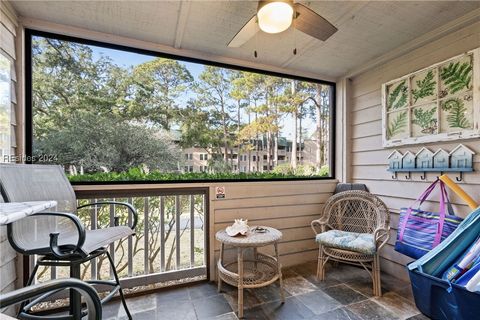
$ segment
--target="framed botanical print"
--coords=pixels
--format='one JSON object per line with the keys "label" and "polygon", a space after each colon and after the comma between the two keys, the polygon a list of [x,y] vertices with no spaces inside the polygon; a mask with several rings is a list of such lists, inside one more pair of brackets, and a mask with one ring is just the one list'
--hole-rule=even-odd
{"label": "framed botanical print", "polygon": [[440,141],[476,138],[480,137],[480,47],[473,50],[388,82],[382,85],[383,127],[383,143],[384,147]]}

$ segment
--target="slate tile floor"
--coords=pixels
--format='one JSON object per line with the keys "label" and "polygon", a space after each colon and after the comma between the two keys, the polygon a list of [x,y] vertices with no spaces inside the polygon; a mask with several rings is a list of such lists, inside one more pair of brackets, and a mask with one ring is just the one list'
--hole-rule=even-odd
{"label": "slate tile floor", "polygon": [[[360,320],[401,319],[418,320],[429,319],[419,313],[414,304],[409,284],[386,274],[382,274],[383,297],[372,297],[371,282],[367,273],[362,269],[352,266],[341,264],[327,268],[327,281],[319,282],[315,279],[316,263],[312,262],[284,269],[284,281],[286,293],[286,302],[282,305],[279,300],[278,287],[274,285],[254,290],[245,290],[244,297],[245,310],[244,319],[277,319],[281,320],[312,319],[340,320],[345,319]],[[222,293],[217,293],[215,283],[198,283],[187,287],[165,290],[152,294],[126,299],[134,319],[162,320],[203,319],[229,320],[238,319],[235,313],[237,309],[237,289],[224,284]],[[119,302],[115,301],[104,307],[104,320],[125,319],[125,314]]]}

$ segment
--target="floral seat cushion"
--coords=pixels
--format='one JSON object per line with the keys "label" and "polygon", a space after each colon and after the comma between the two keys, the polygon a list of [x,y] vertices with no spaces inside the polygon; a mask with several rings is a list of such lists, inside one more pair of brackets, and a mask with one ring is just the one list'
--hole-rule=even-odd
{"label": "floral seat cushion", "polygon": [[334,248],[347,250],[365,254],[373,255],[376,251],[376,246],[373,234],[349,232],[338,230],[330,230],[326,232],[321,233],[316,236],[316,241],[324,246]]}

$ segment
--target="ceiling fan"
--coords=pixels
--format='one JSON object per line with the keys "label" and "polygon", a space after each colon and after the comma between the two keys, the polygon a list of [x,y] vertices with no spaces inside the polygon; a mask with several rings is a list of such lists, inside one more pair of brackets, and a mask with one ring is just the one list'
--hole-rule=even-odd
{"label": "ceiling fan", "polygon": [[283,32],[293,25],[294,28],[320,40],[324,41],[334,34],[338,29],[324,18],[309,8],[299,3],[296,3],[292,0],[264,0],[258,2],[257,12],[239,31],[228,44],[228,47],[240,47],[250,39],[255,36],[259,28],[264,32],[273,34]]}

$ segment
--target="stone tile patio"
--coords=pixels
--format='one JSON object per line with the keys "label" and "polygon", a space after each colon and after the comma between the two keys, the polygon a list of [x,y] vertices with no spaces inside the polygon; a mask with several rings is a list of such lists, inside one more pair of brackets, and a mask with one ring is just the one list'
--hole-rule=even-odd
{"label": "stone tile patio", "polygon": [[[382,274],[383,297],[372,297],[371,279],[364,270],[356,267],[342,264],[328,267],[326,281],[318,282],[315,277],[316,263],[312,262],[284,269],[284,279],[286,294],[286,302],[282,305],[279,300],[278,287],[274,285],[254,290],[246,290],[244,295],[245,311],[245,319],[326,319],[330,320],[341,319],[366,320],[383,319],[399,319],[420,320],[428,318],[420,314],[414,304],[409,284],[386,274]],[[169,319],[211,319],[224,320],[237,319],[237,289],[224,284],[222,293],[217,293],[215,283],[198,283],[187,287],[168,289],[151,294],[126,300],[135,319]],[[104,319],[125,319],[125,314],[118,301],[104,307]]]}

